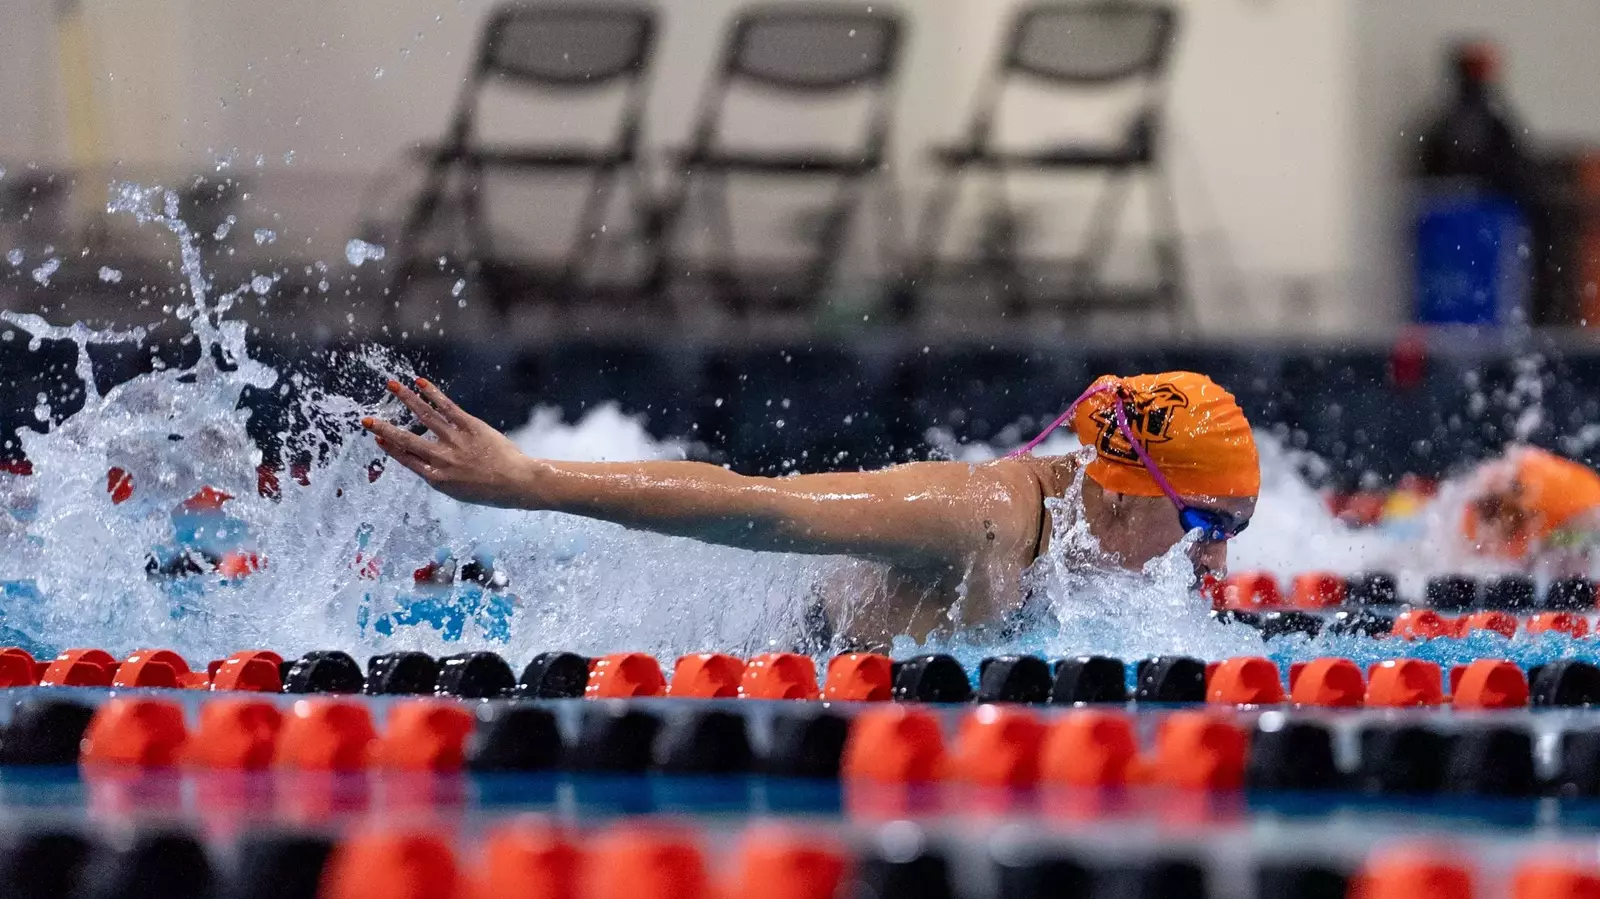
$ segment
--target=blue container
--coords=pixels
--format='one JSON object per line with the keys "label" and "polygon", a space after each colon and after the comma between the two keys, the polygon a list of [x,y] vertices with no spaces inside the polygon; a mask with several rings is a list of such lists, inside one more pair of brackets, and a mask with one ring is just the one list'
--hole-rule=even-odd
{"label": "blue container", "polygon": [[1425,324],[1503,325],[1519,319],[1529,294],[1528,230],[1524,216],[1515,203],[1502,196],[1488,193],[1452,191],[1431,193],[1422,198],[1416,221],[1416,321]]}

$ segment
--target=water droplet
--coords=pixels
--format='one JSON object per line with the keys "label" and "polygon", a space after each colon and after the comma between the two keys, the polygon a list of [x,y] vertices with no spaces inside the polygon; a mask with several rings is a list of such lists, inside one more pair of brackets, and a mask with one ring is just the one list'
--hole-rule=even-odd
{"label": "water droplet", "polygon": [[61,264],[58,258],[53,257],[45,261],[31,272],[31,276],[34,281],[43,286],[48,286],[50,279],[59,269]]}
{"label": "water droplet", "polygon": [[259,246],[270,243],[275,242],[277,236],[275,232],[269,229],[256,229],[253,235],[255,244]]}
{"label": "water droplet", "polygon": [[384,70],[381,66],[374,69],[374,79],[379,79],[383,78],[384,74]]}
{"label": "water droplet", "polygon": [[364,262],[382,260],[385,256],[385,248],[380,245],[372,244],[357,238],[353,238],[346,243],[345,254],[346,258],[350,265],[360,267]]}
{"label": "water droplet", "polygon": [[451,290],[451,295],[454,297],[461,297],[465,289],[466,285],[465,279],[458,279],[453,283]]}
{"label": "water droplet", "polygon": [[14,248],[7,253],[5,257],[8,263],[14,267],[19,267],[23,262],[25,257],[23,249],[18,248]]}
{"label": "water droplet", "polygon": [[251,279],[251,289],[258,295],[265,295],[271,290],[275,283],[276,279],[267,275],[258,275]]}
{"label": "water droplet", "polygon": [[122,271],[108,266],[102,266],[99,270],[98,275],[99,279],[103,282],[112,284],[119,283],[122,279]]}

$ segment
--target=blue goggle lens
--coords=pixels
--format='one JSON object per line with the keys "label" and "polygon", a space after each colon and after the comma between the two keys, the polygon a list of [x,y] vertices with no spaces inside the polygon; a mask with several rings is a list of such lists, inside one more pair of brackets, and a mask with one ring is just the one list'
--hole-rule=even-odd
{"label": "blue goggle lens", "polygon": [[1248,519],[1242,519],[1223,511],[1190,507],[1180,511],[1179,516],[1181,525],[1186,533],[1196,530],[1201,530],[1201,539],[1208,542],[1221,542],[1236,536],[1248,526]]}

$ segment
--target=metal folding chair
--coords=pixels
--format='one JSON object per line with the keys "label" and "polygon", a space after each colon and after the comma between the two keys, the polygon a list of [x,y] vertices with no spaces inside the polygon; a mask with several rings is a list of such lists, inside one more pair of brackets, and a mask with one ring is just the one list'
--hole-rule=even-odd
{"label": "metal folding chair", "polygon": [[[405,220],[390,273],[392,290],[399,290],[432,264],[419,253],[423,241],[449,212],[455,213],[460,259],[479,271],[501,313],[524,291],[545,288],[558,300],[571,299],[591,267],[597,241],[591,238],[602,223],[618,184],[626,179],[632,191],[635,212],[643,218],[651,202],[640,162],[639,146],[648,84],[647,72],[655,42],[656,16],[653,7],[625,2],[577,2],[560,4],[508,4],[496,9],[486,24],[477,60],[444,143],[426,150],[427,174]],[[558,265],[542,267],[498,253],[484,212],[484,174],[490,170],[528,175],[591,175],[573,238]],[[619,87],[625,92],[611,139],[601,143],[494,145],[481,139],[480,104],[483,92],[492,84],[564,98]]]}
{"label": "metal folding chair", "polygon": [[[1187,315],[1180,241],[1161,151],[1165,72],[1179,22],[1174,8],[1135,0],[1090,0],[1086,2],[1048,2],[1025,5],[1018,11],[997,66],[980,90],[976,111],[962,144],[934,149],[933,161],[944,173],[928,201],[918,231],[916,256],[895,298],[898,313],[909,316],[919,310],[921,289],[951,273],[941,257],[949,220],[965,175],[976,171],[988,176],[985,216],[995,227],[977,262],[960,273],[1000,281],[1014,315],[1030,306],[1028,285],[1041,281],[1037,274],[1025,273],[1008,227],[1017,222],[1004,188],[1006,175],[1018,171],[1104,174],[1104,182],[1091,209],[1088,232],[1078,256],[1040,260],[1039,267],[1066,266],[1066,284],[1056,300],[1071,311],[1116,310],[1163,312],[1175,318]],[[1132,88],[1138,101],[1119,139],[1108,142],[1074,142],[1014,149],[999,147],[997,122],[1007,91],[1021,82],[1089,94]],[[1137,174],[1147,175],[1156,284],[1148,290],[1114,289],[1105,283],[1103,272],[1133,180]]]}
{"label": "metal folding chair", "polygon": [[[797,279],[792,271],[775,280],[799,286],[778,296],[780,301],[799,306],[814,301],[826,287],[843,252],[852,222],[870,184],[876,183],[885,161],[902,29],[899,13],[885,5],[783,2],[742,9],[731,30],[720,65],[701,102],[690,145],[675,162],[677,179],[662,208],[655,283],[661,287],[684,268],[673,260],[678,234],[691,211],[705,216],[714,255],[705,270],[720,299],[735,310],[748,309],[754,296],[774,297],[773,285],[747,287],[744,276],[778,267],[738,256],[727,190],[729,175],[790,179],[833,180],[835,189],[815,228],[813,248]],[[790,102],[833,102],[845,97],[865,96],[868,108],[860,142],[842,149],[819,148],[800,134],[783,147],[742,148],[728,145],[724,115],[731,93],[739,88],[766,92]]]}

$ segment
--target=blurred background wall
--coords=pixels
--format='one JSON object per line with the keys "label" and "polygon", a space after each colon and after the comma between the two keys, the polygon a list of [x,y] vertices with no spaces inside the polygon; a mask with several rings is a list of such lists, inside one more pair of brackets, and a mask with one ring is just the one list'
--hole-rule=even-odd
{"label": "blurred background wall", "polygon": [[[1448,0],[1187,0],[1171,86],[1169,145],[1178,212],[1191,258],[1191,285],[1202,330],[1345,334],[1389,328],[1409,316],[1404,148],[1425,110],[1443,101],[1442,47],[1453,37],[1489,33],[1504,49],[1506,91],[1532,132],[1553,139],[1600,142],[1600,95],[1586,88],[1600,71],[1592,40],[1600,31],[1600,7],[1588,0],[1543,0],[1537,4]],[[381,4],[295,0],[267,4],[237,0],[62,0],[15,5],[0,36],[0,120],[0,159],[8,166],[103,166],[141,177],[172,177],[227,158],[257,181],[257,203],[274,211],[303,252],[336,257],[407,146],[442,134],[489,4],[456,0],[390,0]],[[925,147],[961,134],[980,73],[991,64],[1012,4],[998,0],[904,0],[911,26],[896,125],[896,177],[913,197],[928,186]],[[730,0],[667,0],[648,123],[653,146],[680,144],[725,28],[738,4]],[[1074,113],[1051,113],[1042,100],[1017,116],[1055,127]]]}

